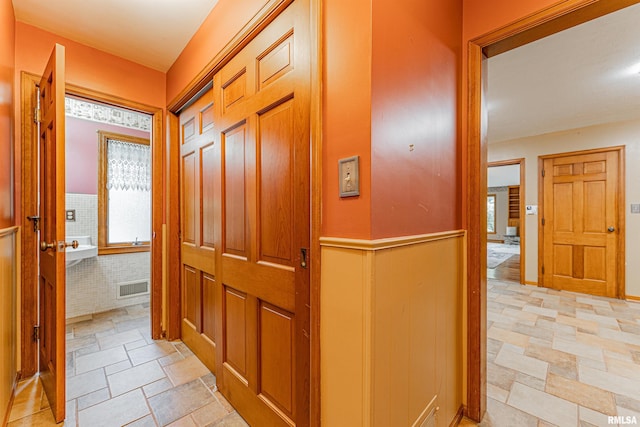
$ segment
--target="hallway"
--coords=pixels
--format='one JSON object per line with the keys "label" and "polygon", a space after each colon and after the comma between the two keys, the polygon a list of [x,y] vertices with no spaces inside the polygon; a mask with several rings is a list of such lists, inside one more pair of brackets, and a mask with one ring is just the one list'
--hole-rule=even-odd
{"label": "hallway", "polygon": [[[247,425],[217,390],[215,377],[182,342],[153,341],[149,334],[149,306],[133,306],[93,315],[93,319],[67,325],[67,398],[65,426],[93,427],[102,426],[180,426],[184,427],[215,426],[241,427]],[[55,425],[47,400],[36,377],[19,384],[8,427]]]}

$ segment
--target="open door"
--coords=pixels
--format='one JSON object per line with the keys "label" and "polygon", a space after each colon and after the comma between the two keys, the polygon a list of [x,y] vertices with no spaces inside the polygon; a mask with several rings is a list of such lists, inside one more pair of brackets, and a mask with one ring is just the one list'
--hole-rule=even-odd
{"label": "open door", "polygon": [[40,232],[39,293],[40,326],[39,349],[41,378],[56,422],[62,422],[65,417],[65,261],[65,103],[65,64],[64,47],[56,44],[42,76],[39,92],[40,125],[39,130],[40,173],[39,177],[40,211],[41,223]]}

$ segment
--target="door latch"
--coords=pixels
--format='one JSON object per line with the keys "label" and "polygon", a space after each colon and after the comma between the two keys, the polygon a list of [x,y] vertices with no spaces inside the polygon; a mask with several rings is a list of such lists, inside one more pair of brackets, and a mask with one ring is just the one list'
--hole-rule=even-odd
{"label": "door latch", "polygon": [[40,216],[36,215],[32,216],[27,216],[27,218],[28,220],[33,222],[33,228],[34,232],[36,232],[40,230]]}
{"label": "door latch", "polygon": [[34,327],[33,334],[33,339],[34,341],[38,341],[40,338],[40,327],[39,325],[35,325]]}
{"label": "door latch", "polygon": [[307,267],[307,248],[301,248],[300,251],[301,261],[300,263],[301,267],[306,269]]}

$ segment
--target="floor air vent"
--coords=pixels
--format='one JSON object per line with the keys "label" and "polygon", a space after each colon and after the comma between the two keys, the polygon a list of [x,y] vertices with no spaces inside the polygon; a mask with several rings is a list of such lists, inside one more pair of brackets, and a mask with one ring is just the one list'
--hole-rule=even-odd
{"label": "floor air vent", "polygon": [[149,294],[149,280],[142,280],[141,281],[137,281],[118,283],[118,288],[117,299],[129,298],[142,295]]}

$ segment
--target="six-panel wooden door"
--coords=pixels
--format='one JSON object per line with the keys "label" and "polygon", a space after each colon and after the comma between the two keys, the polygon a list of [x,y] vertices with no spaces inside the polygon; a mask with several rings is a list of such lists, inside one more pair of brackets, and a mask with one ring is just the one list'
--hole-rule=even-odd
{"label": "six-panel wooden door", "polygon": [[[310,364],[310,278],[308,266],[310,253],[310,106],[309,14],[307,2],[297,1],[292,3],[213,76],[213,88],[180,114],[181,154],[181,220],[183,339],[209,367],[214,362],[218,387],[238,411],[253,426],[304,426],[309,424]],[[209,355],[215,347],[215,361]]]}
{"label": "six-panel wooden door", "polygon": [[194,103],[180,114],[180,151],[181,159],[180,178],[181,200],[181,267],[182,289],[181,297],[182,317],[181,339],[192,349],[211,371],[216,372],[216,339],[215,326],[217,309],[215,296],[216,274],[216,219],[215,206],[221,198],[215,189],[219,186],[219,171],[220,167],[219,150],[214,143],[213,115],[213,91],[209,90]]}
{"label": "six-panel wooden door", "polygon": [[543,285],[551,288],[611,297],[617,297],[618,275],[619,204],[619,154],[616,150],[602,152],[545,158],[543,183],[544,197],[543,228],[544,238]]}
{"label": "six-panel wooden door", "polygon": [[40,333],[39,346],[40,377],[56,422],[62,422],[65,418],[65,294],[66,290],[65,247],[65,95],[65,51],[64,46],[56,44],[42,76],[39,87],[39,103],[41,118],[39,131],[39,151],[40,171],[39,182],[41,226],[40,231],[39,290]]}

